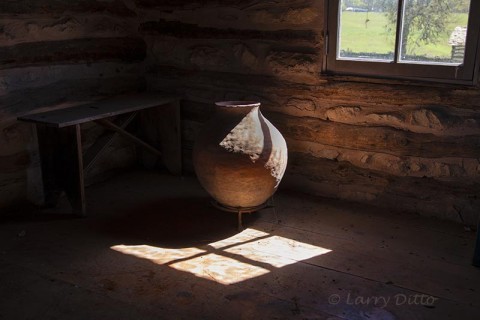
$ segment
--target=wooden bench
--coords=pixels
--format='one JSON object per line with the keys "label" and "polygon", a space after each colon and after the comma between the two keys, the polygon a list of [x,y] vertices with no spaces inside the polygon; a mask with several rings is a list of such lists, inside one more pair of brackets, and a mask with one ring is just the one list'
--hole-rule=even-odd
{"label": "wooden bench", "polygon": [[[160,155],[164,164],[171,173],[182,174],[180,118],[180,106],[178,98],[152,93],[126,95],[73,107],[26,115],[17,119],[34,123],[36,128],[41,163],[44,203],[51,207],[56,205],[64,190],[75,214],[86,215],[86,207],[84,181],[84,172],[92,167],[95,162],[111,143],[115,136],[119,135],[135,143],[154,155],[150,162],[155,162]],[[86,151],[82,153],[82,142],[80,124],[93,121],[108,130],[96,140],[94,144]],[[135,117],[139,122],[137,135],[133,134],[126,129]]]}

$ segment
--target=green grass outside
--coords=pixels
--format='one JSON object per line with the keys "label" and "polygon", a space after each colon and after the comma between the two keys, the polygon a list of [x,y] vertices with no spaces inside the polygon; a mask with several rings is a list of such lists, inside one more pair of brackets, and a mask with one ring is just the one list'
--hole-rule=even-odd
{"label": "green grass outside", "polygon": [[[358,53],[364,53],[368,52],[382,54],[386,54],[394,52],[395,32],[395,26],[389,26],[389,21],[384,13],[372,12],[349,12],[343,11],[342,16],[341,41],[340,49]],[[453,14],[446,31],[440,35],[435,44],[422,44],[413,51],[407,53],[432,58],[438,57],[448,59],[451,57],[451,47],[448,42],[451,33],[456,26],[466,26],[468,21],[468,14]],[[393,32],[387,32],[388,26]]]}

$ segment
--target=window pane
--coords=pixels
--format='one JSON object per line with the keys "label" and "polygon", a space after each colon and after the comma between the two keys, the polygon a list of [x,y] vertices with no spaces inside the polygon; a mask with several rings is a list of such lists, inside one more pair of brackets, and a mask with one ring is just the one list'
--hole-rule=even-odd
{"label": "window pane", "polygon": [[398,0],[340,0],[340,12],[338,48],[338,58],[348,60],[358,60],[390,61],[394,60],[395,52],[395,45],[396,23],[398,4]]}
{"label": "window pane", "polygon": [[465,47],[470,1],[466,0],[405,0],[403,12],[402,35],[400,53],[400,61],[406,62],[445,64],[462,64],[464,59]]}

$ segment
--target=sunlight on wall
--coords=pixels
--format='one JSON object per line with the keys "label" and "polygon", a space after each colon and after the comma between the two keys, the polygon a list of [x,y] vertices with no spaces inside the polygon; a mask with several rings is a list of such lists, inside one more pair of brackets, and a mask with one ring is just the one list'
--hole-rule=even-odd
{"label": "sunlight on wall", "polygon": [[249,228],[232,237],[197,248],[186,248],[174,249],[157,247],[145,245],[120,245],[112,246],[111,249],[126,254],[149,260],[160,265],[166,265],[177,270],[191,273],[198,277],[210,280],[226,285],[237,283],[263,275],[282,267],[304,260],[330,252],[331,250],[279,236],[269,234],[265,232]]}

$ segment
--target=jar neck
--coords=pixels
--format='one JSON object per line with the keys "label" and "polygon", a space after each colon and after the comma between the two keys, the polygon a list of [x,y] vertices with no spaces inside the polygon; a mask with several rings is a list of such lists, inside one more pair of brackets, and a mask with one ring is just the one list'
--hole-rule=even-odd
{"label": "jar neck", "polygon": [[234,115],[246,115],[253,111],[254,112],[258,112],[261,103],[256,102],[246,101],[228,101],[224,102],[216,102],[216,113],[226,113]]}
{"label": "jar neck", "polygon": [[253,106],[249,107],[232,107],[234,108],[221,106],[216,106],[216,112],[218,113],[236,115],[246,115],[250,113],[251,112],[258,112],[259,108],[258,106],[254,107]]}

